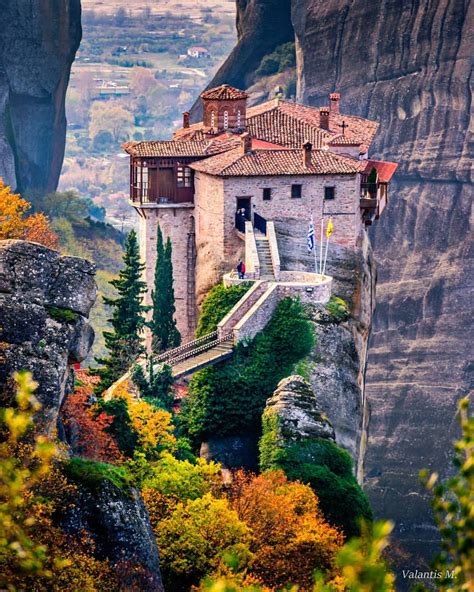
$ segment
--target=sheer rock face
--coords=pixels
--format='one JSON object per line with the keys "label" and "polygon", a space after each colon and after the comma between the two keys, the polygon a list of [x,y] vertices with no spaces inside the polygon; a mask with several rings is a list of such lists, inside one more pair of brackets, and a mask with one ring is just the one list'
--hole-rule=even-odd
{"label": "sheer rock face", "polygon": [[[374,229],[372,237],[378,272],[377,307],[369,350],[367,384],[363,396],[370,404],[369,440],[365,448],[362,429],[361,456],[365,458],[365,469],[359,462],[359,477],[363,477],[377,515],[395,519],[398,540],[420,557],[430,555],[436,538],[426,497],[418,486],[418,471],[423,467],[436,469],[443,475],[449,471],[451,443],[457,432],[455,413],[457,401],[467,392],[473,365],[465,361],[473,325],[468,313],[472,290],[472,242],[468,236],[471,201],[471,165],[467,156],[473,140],[468,131],[472,100],[469,88],[474,6],[469,2],[392,0],[376,3],[365,0],[292,0],[292,21],[296,40],[299,100],[314,105],[326,105],[328,92],[341,91],[341,110],[381,122],[372,155],[400,163],[390,191],[391,202]],[[242,66],[234,63],[235,70],[241,72]],[[330,412],[337,432],[336,417]]]}
{"label": "sheer rock face", "polygon": [[[264,56],[271,53],[279,46],[294,39],[290,10],[290,0],[236,0],[237,8],[236,24],[238,37],[237,44],[227,59],[218,71],[207,89],[226,83],[239,88],[247,88],[251,82],[252,77]],[[199,98],[195,103],[191,111],[192,121],[200,120],[202,113],[201,102]]]}
{"label": "sheer rock face", "polygon": [[71,391],[73,384],[72,364],[84,360],[93,342],[94,333],[86,318],[96,298],[95,267],[87,261],[79,258],[61,256],[58,252],[34,243],[12,240],[0,242],[0,397],[5,402],[10,401],[14,393],[12,375],[15,371],[30,370],[38,384],[36,395],[42,405],[41,417],[46,431],[51,432],[56,426],[59,409],[66,394]]}
{"label": "sheer rock face", "polygon": [[264,413],[266,417],[273,416],[278,416],[278,437],[287,444],[306,439],[316,439],[321,438],[334,440],[334,430],[329,420],[320,407],[318,400],[309,383],[299,375],[293,375],[280,381],[274,393],[267,401]]}
{"label": "sheer rock face", "polygon": [[450,466],[451,443],[457,432],[455,414],[457,400],[468,392],[470,368],[465,356],[472,326],[467,303],[472,300],[472,243],[469,232],[471,165],[468,154],[471,95],[468,88],[474,11],[472,4],[443,0],[415,3],[403,0],[373,3],[362,0],[340,0],[323,3],[307,0],[293,2],[292,14],[297,42],[299,98],[311,104],[325,104],[327,93],[335,89],[342,93],[341,110],[375,119],[381,123],[373,155],[400,163],[391,194],[391,203],[374,229],[373,240],[378,271],[377,303],[373,335],[370,343],[366,393],[370,406],[369,438],[365,458],[365,484],[377,515],[395,519],[398,539],[417,555],[430,554],[437,535],[432,526],[427,500],[419,485],[418,471],[425,466],[446,474]]}
{"label": "sheer rock face", "polygon": [[164,590],[159,567],[160,563],[158,550],[146,507],[138,492],[133,488],[129,494],[121,491],[107,480],[103,480],[98,487],[92,489],[84,485],[80,487],[75,505],[69,510],[63,521],[62,527],[69,533],[79,537],[85,530],[95,542],[95,555],[99,558],[111,561],[124,589],[129,590],[139,590],[145,592],[163,592]]}
{"label": "sheer rock face", "polygon": [[66,128],[65,97],[72,63],[81,38],[80,0],[7,0],[2,3],[0,14],[0,107],[0,175],[6,183],[25,193],[36,191],[52,191],[56,189],[63,161]]}

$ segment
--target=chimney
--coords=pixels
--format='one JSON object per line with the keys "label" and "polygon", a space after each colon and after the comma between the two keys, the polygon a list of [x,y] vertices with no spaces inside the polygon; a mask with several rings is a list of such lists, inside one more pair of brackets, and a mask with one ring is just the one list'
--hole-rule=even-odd
{"label": "chimney", "polygon": [[240,137],[241,141],[241,149],[242,155],[251,151],[252,144],[252,140],[251,136],[248,132],[244,132]]}
{"label": "chimney", "polygon": [[321,107],[319,111],[320,119],[320,128],[327,130],[329,130],[329,117],[330,109],[327,107]]}
{"label": "chimney", "polygon": [[183,113],[183,128],[189,128],[190,126],[190,113],[186,111],[184,112]]}
{"label": "chimney", "polygon": [[312,146],[311,142],[307,141],[303,144],[303,163],[305,168],[309,168],[311,166]]}
{"label": "chimney", "polygon": [[340,93],[332,93],[329,95],[330,103],[330,111],[334,113],[339,113],[340,111]]}

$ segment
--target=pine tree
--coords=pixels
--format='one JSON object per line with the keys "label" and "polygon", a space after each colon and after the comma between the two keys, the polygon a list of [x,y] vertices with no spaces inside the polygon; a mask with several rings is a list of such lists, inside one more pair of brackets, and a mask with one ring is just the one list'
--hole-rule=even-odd
{"label": "pine tree", "polygon": [[142,304],[143,295],[146,291],[146,283],[140,279],[145,266],[140,262],[138,242],[136,232],[132,230],[129,234],[125,246],[125,253],[123,258],[125,266],[119,273],[119,278],[109,282],[117,289],[118,297],[114,299],[104,298],[105,303],[113,309],[111,322],[113,331],[104,331],[105,344],[109,353],[108,357],[95,359],[104,366],[96,371],[101,380],[96,390],[100,393],[106,389],[124,373],[128,370],[137,357],[144,352],[143,339],[141,333],[145,325],[144,313],[149,309]]}
{"label": "pine tree", "polygon": [[174,317],[175,311],[175,301],[173,283],[172,248],[170,239],[168,238],[164,247],[163,236],[160,228],[158,225],[157,234],[157,254],[155,271],[154,288],[152,294],[153,312],[152,319],[149,325],[152,333],[152,350],[156,353],[161,352],[179,345],[181,341],[181,335],[177,329]]}

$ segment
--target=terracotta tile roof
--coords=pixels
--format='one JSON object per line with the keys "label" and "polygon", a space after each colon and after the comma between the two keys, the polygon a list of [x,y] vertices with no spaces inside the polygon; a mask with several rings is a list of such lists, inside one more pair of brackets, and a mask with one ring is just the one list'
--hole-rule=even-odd
{"label": "terracotta tile roof", "polygon": [[362,172],[366,174],[369,174],[373,167],[376,169],[378,174],[378,182],[389,182],[399,165],[396,163],[386,161],[366,160],[368,161],[363,161],[367,164],[365,168]]}
{"label": "terracotta tile roof", "polygon": [[[361,142],[361,151],[366,152],[373,140],[379,125],[379,123],[355,116],[331,112],[329,122],[329,130],[320,129],[319,108],[312,107],[293,102],[280,99],[274,99],[247,109],[247,127],[252,127],[260,132],[262,125],[259,121],[262,117],[279,117],[271,114],[281,113],[306,125],[306,133],[310,134],[317,130],[321,132],[324,138],[329,138],[341,135],[340,125],[344,121],[347,126],[345,130],[345,136],[349,139]],[[285,138],[291,134],[283,129],[280,136],[284,143],[289,141]],[[312,141],[314,146],[318,147],[317,142]],[[284,127],[285,120],[281,120]],[[263,127],[266,121],[263,120]],[[276,138],[271,141],[276,142]]]}
{"label": "terracotta tile roof", "polygon": [[152,158],[153,157],[203,157],[226,151],[240,145],[240,137],[229,134],[223,134],[214,138],[205,137],[203,133],[200,139],[194,139],[163,141],[152,141],[130,142],[122,145],[125,151],[132,156]]}
{"label": "terracotta tile roof", "polygon": [[346,145],[353,146],[360,146],[361,144],[361,140],[348,137],[344,135],[338,135],[331,139],[328,143],[329,145],[338,146],[342,146]]}
{"label": "terracotta tile roof", "polygon": [[323,147],[324,139],[330,139],[330,134],[326,133],[315,126],[283,112],[277,109],[273,109],[255,116],[247,117],[246,122],[247,131],[254,137],[290,148],[300,148],[304,142],[308,140],[312,143],[314,148],[319,148]]}
{"label": "terracotta tile roof", "polygon": [[304,165],[302,149],[266,150],[255,150],[245,153],[239,148],[209,158],[190,165],[194,170],[217,176],[252,176],[285,175],[312,175],[335,174],[354,174],[361,171],[366,166],[366,162],[335,154],[325,150],[313,150],[310,167]]}
{"label": "terracotta tile roof", "polygon": [[249,95],[245,92],[240,90],[226,84],[224,84],[215,88],[205,91],[201,94],[201,98],[205,99],[226,100],[247,99]]}

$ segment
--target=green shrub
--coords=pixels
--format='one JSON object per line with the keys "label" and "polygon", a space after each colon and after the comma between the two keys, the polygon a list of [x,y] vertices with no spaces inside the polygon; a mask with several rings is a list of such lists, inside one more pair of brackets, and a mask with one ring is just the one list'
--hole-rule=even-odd
{"label": "green shrub", "polygon": [[174,397],[171,391],[174,380],[171,367],[165,364],[157,372],[153,368],[153,360],[149,359],[147,375],[141,365],[136,364],[132,367],[131,374],[131,378],[133,382],[138,388],[142,398],[155,407],[169,411],[171,411],[174,401]]}
{"label": "green shrub", "polygon": [[242,432],[258,432],[260,428],[261,415],[267,399],[272,394],[280,380],[290,374],[296,362],[308,354],[313,344],[313,335],[311,325],[305,317],[303,308],[299,302],[286,298],[280,302],[266,328],[248,344],[240,343],[235,349],[233,358],[228,362],[205,369],[195,374],[190,383],[189,395],[183,404],[179,419],[183,429],[194,441],[216,433],[220,435],[238,434]]}
{"label": "green shrub", "polygon": [[47,306],[46,309],[50,317],[59,322],[75,323],[79,316],[79,315],[71,310],[66,308],[62,308],[53,306]]}
{"label": "green shrub", "polygon": [[203,301],[201,313],[196,333],[196,337],[204,336],[216,330],[218,324],[250,288],[252,283],[248,282],[226,288],[223,284],[219,284],[213,287]]}
{"label": "green shrub", "polygon": [[326,306],[326,311],[330,314],[332,322],[338,323],[343,322],[349,319],[350,315],[349,309],[347,303],[341,298],[336,296],[332,296]]}
{"label": "green shrub", "polygon": [[271,54],[269,54],[263,57],[255,74],[257,79],[264,76],[269,76],[296,67],[296,59],[295,46],[294,42],[288,42],[277,47]]}
{"label": "green shrub", "polygon": [[114,438],[120,450],[127,456],[132,457],[138,444],[138,436],[132,425],[128,410],[127,402],[123,399],[119,398],[107,401],[99,400],[99,410],[114,418],[113,423],[106,429]]}
{"label": "green shrub", "polygon": [[318,496],[322,512],[329,522],[341,528],[347,537],[360,535],[360,520],[372,521],[372,513],[367,497],[354,478],[352,460],[349,453],[331,441],[322,439],[309,439],[286,447],[277,440],[278,416],[271,415],[263,417],[263,433],[260,443],[260,466],[261,470],[282,469],[290,480],[297,480],[309,484]]}
{"label": "green shrub", "polygon": [[131,476],[124,468],[105,463],[75,457],[69,460],[64,466],[64,472],[73,482],[85,486],[94,491],[98,490],[103,482],[107,481],[111,483],[121,491],[128,495],[131,493],[131,488],[133,484]]}

